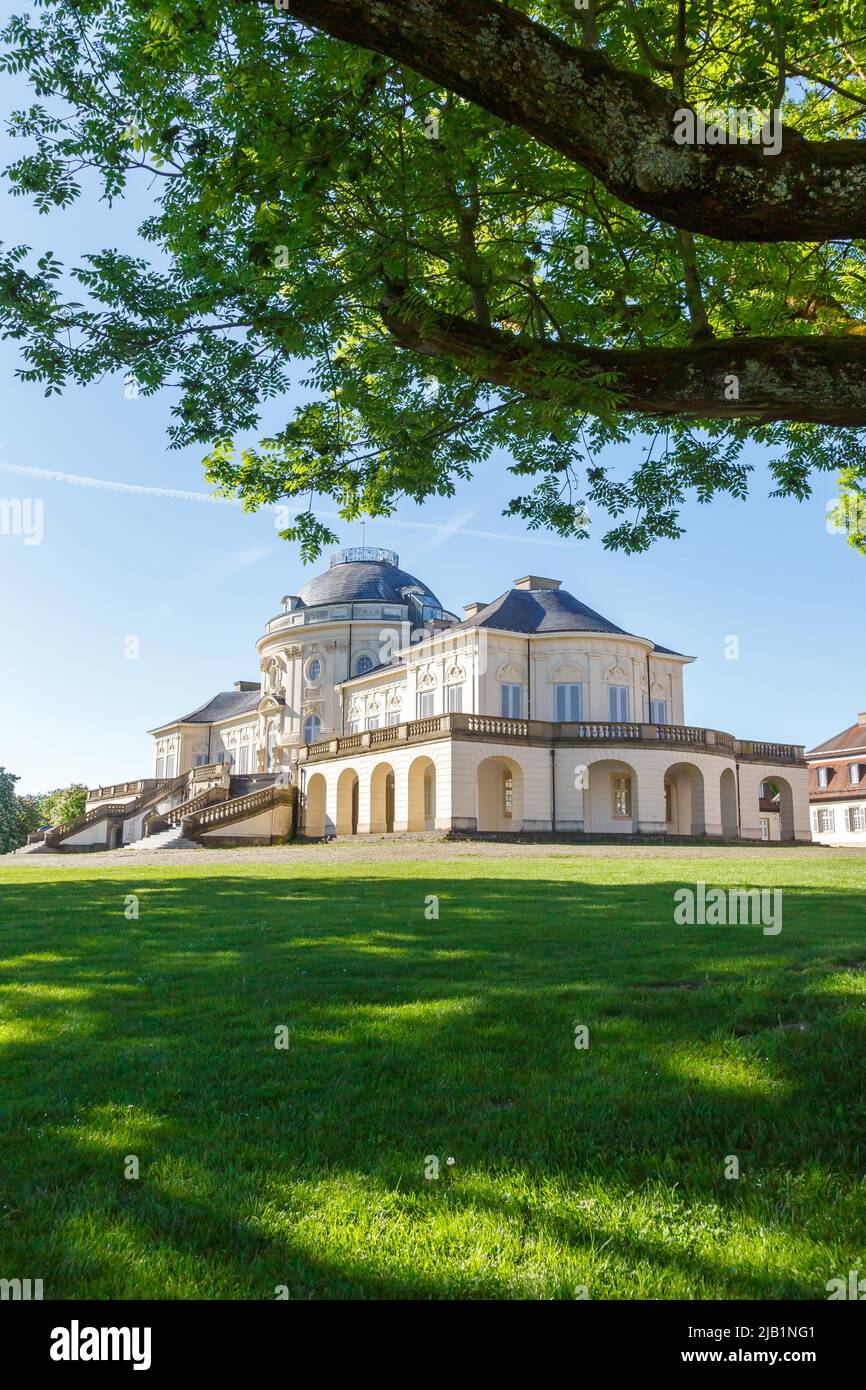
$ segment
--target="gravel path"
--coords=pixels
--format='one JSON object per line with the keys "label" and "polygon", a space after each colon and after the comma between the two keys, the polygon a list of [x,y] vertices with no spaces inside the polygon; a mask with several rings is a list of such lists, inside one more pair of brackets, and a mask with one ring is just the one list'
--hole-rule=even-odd
{"label": "gravel path", "polygon": [[524,842],[463,841],[403,834],[399,836],[369,835],[324,843],[294,842],[286,845],[229,849],[182,848],[151,852],[120,850],[82,854],[33,853],[9,855],[5,864],[38,868],[63,866],[126,867],[132,864],[145,866],[265,864],[274,866],[411,861],[452,861],[464,859],[505,860],[519,858],[619,858],[638,859],[663,857],[705,859],[733,856],[771,856],[780,852],[806,857],[864,857],[865,849],[832,849],[818,845],[770,845],[759,843],[744,845],[618,843]]}

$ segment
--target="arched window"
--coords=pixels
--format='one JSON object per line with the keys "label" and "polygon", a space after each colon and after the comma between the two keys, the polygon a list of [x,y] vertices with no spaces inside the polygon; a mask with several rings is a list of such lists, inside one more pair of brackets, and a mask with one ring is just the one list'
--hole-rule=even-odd
{"label": "arched window", "polygon": [[322,670],[321,663],[318,658],[313,658],[310,662],[307,671],[307,677],[310,682],[314,682],[318,680]]}
{"label": "arched window", "polygon": [[276,747],[277,735],[277,728],[275,723],[271,722],[268,727],[266,744],[267,756],[267,766],[269,771],[273,771],[275,764]]}
{"label": "arched window", "polygon": [[371,670],[374,664],[372,659],[367,655],[361,655],[356,662],[355,670],[355,674],[359,676],[364,674]]}
{"label": "arched window", "polygon": [[305,718],[303,727],[304,743],[309,744],[318,741],[321,731],[321,720],[319,716],[315,714],[310,714]]}

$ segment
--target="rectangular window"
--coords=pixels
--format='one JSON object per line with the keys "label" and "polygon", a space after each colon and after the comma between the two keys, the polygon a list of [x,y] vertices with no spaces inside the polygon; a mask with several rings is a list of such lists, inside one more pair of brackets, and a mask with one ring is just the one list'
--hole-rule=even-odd
{"label": "rectangular window", "polygon": [[387,711],[386,720],[386,726],[397,726],[400,722],[400,710],[398,709]]}
{"label": "rectangular window", "polygon": [[848,766],[849,782],[852,785],[858,785],[861,779],[861,770],[860,765],[855,763]]}
{"label": "rectangular window", "polygon": [[207,753],[197,753],[195,757],[195,765],[200,766],[207,765],[208,757]]}
{"label": "rectangular window", "polygon": [[522,686],[518,684],[500,684],[500,712],[502,716],[512,718],[522,718]]}
{"label": "rectangular window", "polygon": [[768,818],[762,817],[760,821],[761,831],[761,837],[762,841],[769,841],[770,837],[769,822]]}
{"label": "rectangular window", "polygon": [[854,832],[866,830],[866,807],[862,806],[858,806],[849,808],[848,815],[848,825],[849,831]]}
{"label": "rectangular window", "polygon": [[554,717],[557,722],[576,722],[582,720],[583,716],[582,707],[582,684],[556,684],[554,688],[555,694],[555,706]]}
{"label": "rectangular window", "polygon": [[434,691],[418,692],[417,701],[417,718],[424,718],[433,716],[434,712]]}
{"label": "rectangular window", "polygon": [[630,776],[613,776],[611,780],[612,792],[612,814],[615,819],[632,819],[632,780]]}
{"label": "rectangular window", "polygon": [[513,778],[510,771],[505,771],[503,778],[503,814],[505,818],[512,818],[513,814]]}
{"label": "rectangular window", "polygon": [[380,719],[377,717],[367,717],[366,726],[367,731],[372,731],[378,729],[380,726]]}
{"label": "rectangular window", "polygon": [[447,712],[462,712],[463,692],[463,686],[460,684],[455,684],[447,687],[446,692],[446,706]]}
{"label": "rectangular window", "polygon": [[665,700],[652,699],[650,702],[650,723],[658,725],[662,725],[667,724],[667,705]]}
{"label": "rectangular window", "polygon": [[825,789],[829,784],[829,767],[820,767],[818,770],[818,786]]}
{"label": "rectangular window", "polygon": [[819,831],[826,833],[835,831],[835,815],[833,809],[821,809],[819,812]]}
{"label": "rectangular window", "polygon": [[351,736],[360,732],[360,720],[350,720],[348,724],[348,734]]}
{"label": "rectangular window", "polygon": [[160,781],[164,780],[166,776],[166,761],[165,756],[159,756],[156,760],[156,778]]}
{"label": "rectangular window", "polygon": [[609,712],[608,717],[611,722],[628,722],[630,717],[629,708],[629,688],[625,686],[612,686],[608,686],[609,694]]}

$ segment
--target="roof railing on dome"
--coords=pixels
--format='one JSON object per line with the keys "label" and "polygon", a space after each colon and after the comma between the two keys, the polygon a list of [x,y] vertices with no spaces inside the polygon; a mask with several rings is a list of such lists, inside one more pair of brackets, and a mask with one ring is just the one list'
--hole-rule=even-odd
{"label": "roof railing on dome", "polygon": [[397,568],[399,567],[399,555],[393,551],[377,547],[362,546],[342,549],[332,552],[330,559],[330,568],[343,563],[366,562],[377,562],[389,564]]}

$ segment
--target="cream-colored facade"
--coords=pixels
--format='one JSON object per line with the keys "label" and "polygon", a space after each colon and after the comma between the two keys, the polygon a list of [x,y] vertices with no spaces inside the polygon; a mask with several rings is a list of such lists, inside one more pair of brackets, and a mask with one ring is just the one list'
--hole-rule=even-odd
{"label": "cream-colored facade", "polygon": [[682,673],[692,658],[622,629],[575,599],[556,579],[527,575],[491,603],[467,603],[462,618],[443,609],[432,590],[403,569],[393,552],[365,549],[336,552],[327,570],[287,597],[256,643],[259,680],[237,682],[195,711],[155,728],[153,777],[91,792],[85,817],[62,838],[66,849],[138,844],[274,842],[289,837],[414,832],[766,838],[759,801],[762,782],[778,788],[777,839],[810,840],[807,774],[802,747],[736,739],[731,734],[686,723]]}
{"label": "cream-colored facade", "polygon": [[462,832],[628,834],[762,838],[758,789],[768,777],[780,788],[779,837],[810,839],[805,770],[801,747],[745,741],[685,723],[683,671],[691,659],[619,628],[573,599],[555,579],[528,575],[492,604],[468,603],[462,620],[444,611],[429,589],[401,571],[390,551],[338,551],[328,571],[298,596],[289,596],[256,645],[262,681],[258,701],[203,728],[181,722],[155,731],[157,740],[175,739],[179,773],[219,756],[239,771],[282,776],[298,788],[298,833],[313,836],[430,830]]}

